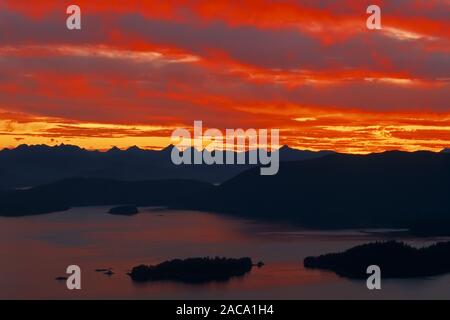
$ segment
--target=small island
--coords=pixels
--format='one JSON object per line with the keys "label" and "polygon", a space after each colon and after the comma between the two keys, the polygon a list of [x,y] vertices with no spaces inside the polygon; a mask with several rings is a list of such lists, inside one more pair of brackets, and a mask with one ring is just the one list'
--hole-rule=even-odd
{"label": "small island", "polygon": [[218,282],[227,281],[232,278],[242,276],[251,271],[253,264],[251,259],[247,257],[238,259],[226,258],[189,258],[184,260],[178,259],[168,261],[152,266],[142,265],[134,267],[128,275],[136,282],[159,281],[175,281],[187,283],[203,283],[215,281]]}
{"label": "small island", "polygon": [[95,272],[103,273],[104,274],[110,276],[114,275],[114,271],[113,273],[112,268],[97,268],[99,269],[95,269]]}
{"label": "small island", "polygon": [[68,277],[64,276],[59,276],[54,279],[57,281],[64,281],[68,280]]}
{"label": "small island", "polygon": [[339,276],[356,279],[364,279],[368,277],[366,271],[368,266],[373,265],[378,265],[381,270],[382,278],[412,278],[434,276],[450,273],[450,242],[445,242],[437,243],[428,247],[420,248],[415,248],[401,242],[390,241],[388,242],[379,242],[366,244],[354,247],[342,253],[334,253],[323,255],[316,257],[308,257],[304,259],[304,267],[312,269],[317,269],[333,271]]}
{"label": "small island", "polygon": [[127,206],[121,206],[115,207],[109,210],[108,214],[119,215],[123,215],[128,216],[138,214],[139,212],[138,208],[135,206],[129,205],[125,205]]}

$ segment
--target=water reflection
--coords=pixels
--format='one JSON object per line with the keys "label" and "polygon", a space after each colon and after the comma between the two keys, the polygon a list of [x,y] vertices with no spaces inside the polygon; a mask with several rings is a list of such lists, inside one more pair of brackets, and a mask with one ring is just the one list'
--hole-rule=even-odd
{"label": "water reflection", "polygon": [[[207,213],[151,210],[145,210],[140,214],[132,217],[114,216],[106,214],[110,207],[75,208],[67,212],[20,218],[0,218],[0,298],[62,298],[67,299],[88,298],[163,299],[266,299],[339,298],[450,298],[449,286],[450,276],[419,280],[384,280],[382,292],[369,292],[362,281],[353,281],[337,277],[333,273],[304,269],[301,262],[305,256],[344,250],[370,240],[383,239],[385,235],[371,232],[351,230],[336,232],[314,232],[303,230],[295,230],[277,225],[269,225]],[[141,264],[156,264],[166,260],[197,256],[251,257],[255,261],[263,261],[267,264],[261,268],[253,268],[250,274],[221,283],[214,282],[199,286],[172,282],[159,282],[140,284],[133,283],[126,274],[133,266]],[[67,291],[64,282],[54,281],[55,277],[63,275],[67,266],[75,263],[82,268],[82,291]],[[112,268],[114,275],[108,276],[94,270],[103,268]],[[407,239],[417,245],[427,244],[436,240]]]}

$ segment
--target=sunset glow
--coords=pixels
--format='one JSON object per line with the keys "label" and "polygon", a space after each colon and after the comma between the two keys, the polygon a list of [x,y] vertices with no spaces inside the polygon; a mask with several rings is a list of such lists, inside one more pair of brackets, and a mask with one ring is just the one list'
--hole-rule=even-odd
{"label": "sunset glow", "polygon": [[[280,143],[296,148],[357,153],[379,152],[386,150],[440,150],[450,145],[450,0],[370,1],[331,1],[294,0],[274,1],[265,0],[225,1],[105,1],[79,0],[74,2],[82,8],[82,30],[70,31],[65,28],[66,4],[58,1],[44,0],[33,6],[24,1],[0,0],[0,148],[13,147],[22,144],[72,144],[91,149],[125,148],[136,145],[142,148],[157,149],[170,145],[171,132],[177,128],[191,128],[195,120],[203,121],[205,128],[280,128]],[[367,30],[365,7],[376,2],[383,10],[383,30]]]}

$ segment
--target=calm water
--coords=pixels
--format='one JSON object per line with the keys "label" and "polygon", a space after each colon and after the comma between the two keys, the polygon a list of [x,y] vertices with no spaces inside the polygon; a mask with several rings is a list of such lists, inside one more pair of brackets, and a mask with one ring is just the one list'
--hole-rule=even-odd
{"label": "calm water", "polygon": [[[296,230],[213,214],[147,209],[137,216],[129,217],[114,216],[106,214],[109,207],[78,208],[62,213],[20,218],[0,218],[0,298],[53,298],[74,299],[78,298],[175,299],[309,299],[351,298],[364,299],[395,298],[407,299],[426,298],[450,298],[450,275],[420,280],[386,280],[382,282],[382,290],[377,292],[366,290],[365,281],[353,281],[337,277],[334,273],[306,270],[301,266],[304,256],[344,250],[355,245],[382,238],[381,234],[368,233],[355,230],[335,232],[316,232]],[[262,260],[267,265],[260,269],[254,268],[250,274],[224,283],[213,283],[206,285],[188,285],[170,282],[159,282],[136,285],[125,273],[134,266],[141,263],[152,264],[169,259],[190,257],[194,256],[218,256],[235,257],[250,256],[255,262]],[[66,267],[72,264],[78,264],[82,270],[82,291],[68,291],[64,282],[54,281],[55,276],[64,276]],[[410,243],[419,246],[438,240],[407,239]],[[112,267],[115,274],[110,277],[93,270]]]}

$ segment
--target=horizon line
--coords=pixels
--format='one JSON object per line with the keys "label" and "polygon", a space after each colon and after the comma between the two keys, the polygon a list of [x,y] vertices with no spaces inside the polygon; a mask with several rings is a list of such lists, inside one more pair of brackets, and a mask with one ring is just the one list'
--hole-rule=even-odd
{"label": "horizon line", "polygon": [[[138,149],[142,151],[154,151],[158,152],[170,148],[178,148],[182,153],[183,150],[172,144],[167,145],[163,147],[142,147],[135,145],[123,148],[116,146],[112,146],[108,149],[85,148],[74,144],[69,144],[63,143],[51,145],[43,143],[45,144],[21,144],[14,147],[5,147],[0,150],[1,151],[9,150],[10,151],[25,147],[42,147],[55,148],[67,146],[68,147],[73,147],[90,152],[100,152],[105,153],[110,151],[117,150],[124,152],[134,149]],[[379,154],[389,152],[400,152],[411,153],[420,152],[441,153],[450,152],[450,147],[443,147],[440,151],[426,150],[422,150],[420,149],[416,150],[386,149],[379,152],[360,152],[356,153],[346,152],[339,152],[335,150],[323,149],[318,150],[310,149],[305,149],[294,147],[285,144],[279,146],[278,150],[285,148],[297,151],[310,152],[327,152],[341,154],[367,155],[372,154]],[[207,150],[207,147],[200,150],[192,146],[186,148],[194,149],[201,153],[206,150],[211,152],[216,151],[221,151],[225,152],[227,151],[236,153],[247,152],[253,150],[260,150],[266,148],[257,148],[249,149],[246,144],[245,151],[217,149]]]}

